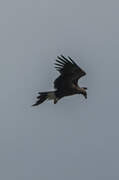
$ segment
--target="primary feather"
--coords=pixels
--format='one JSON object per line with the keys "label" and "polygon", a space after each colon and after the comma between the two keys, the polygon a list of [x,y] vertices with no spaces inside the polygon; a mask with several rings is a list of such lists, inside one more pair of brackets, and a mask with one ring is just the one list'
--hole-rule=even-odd
{"label": "primary feather", "polygon": [[76,85],[77,85],[78,81],[82,76],[86,75],[85,71],[80,68],[71,58],[71,57],[68,56],[68,59],[66,58],[62,55],[61,56],[57,56],[56,62],[55,65],[56,71],[57,69],[60,73],[60,75],[54,82],[54,87],[57,89],[62,88],[62,86],[63,84],[63,87],[68,85],[66,84],[70,84],[69,85],[73,83]]}

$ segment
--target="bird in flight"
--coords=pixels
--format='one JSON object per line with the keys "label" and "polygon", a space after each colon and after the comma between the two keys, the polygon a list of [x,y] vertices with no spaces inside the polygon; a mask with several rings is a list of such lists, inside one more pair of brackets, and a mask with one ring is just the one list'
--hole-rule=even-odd
{"label": "bird in flight", "polygon": [[71,57],[68,56],[67,58],[62,55],[59,56],[58,55],[55,63],[55,67],[58,72],[59,70],[60,75],[59,76],[54,82],[54,86],[55,90],[54,91],[44,92],[39,92],[38,95],[36,103],[31,106],[37,106],[44,102],[44,101],[48,99],[49,100],[53,100],[55,105],[62,97],[69,96],[77,94],[82,94],[86,99],[87,97],[87,91],[86,93],[87,88],[85,87],[79,87],[78,82],[78,81],[82,76],[86,75],[85,71],[80,68],[74,61]]}

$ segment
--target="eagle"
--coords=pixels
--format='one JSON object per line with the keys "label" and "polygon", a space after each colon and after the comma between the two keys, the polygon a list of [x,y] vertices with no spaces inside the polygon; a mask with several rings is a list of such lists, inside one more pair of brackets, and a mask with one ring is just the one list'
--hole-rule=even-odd
{"label": "eagle", "polygon": [[62,97],[69,96],[77,94],[82,94],[86,99],[87,97],[87,91],[86,93],[87,88],[85,87],[80,87],[78,84],[78,80],[82,77],[86,75],[86,72],[77,65],[72,58],[68,56],[67,59],[65,56],[61,55],[59,57],[58,55],[55,63],[55,67],[58,72],[59,70],[60,75],[58,77],[54,82],[54,86],[55,90],[53,91],[43,92],[39,92],[38,95],[36,103],[31,106],[37,106],[44,102],[44,101],[48,99],[49,100],[53,100],[55,105]]}

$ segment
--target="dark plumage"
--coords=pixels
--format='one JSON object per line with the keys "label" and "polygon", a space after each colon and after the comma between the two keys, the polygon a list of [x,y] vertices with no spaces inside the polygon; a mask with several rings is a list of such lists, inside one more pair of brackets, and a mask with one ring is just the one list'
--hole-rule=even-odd
{"label": "dark plumage", "polygon": [[58,100],[64,97],[64,96],[68,96],[76,94],[80,94],[84,95],[85,98],[87,98],[87,91],[86,93],[87,88],[84,87],[82,88],[78,86],[78,81],[82,76],[86,75],[85,71],[80,68],[71,58],[71,57],[67,56],[69,57],[67,58],[62,55],[57,57],[55,65],[56,70],[58,70],[60,74],[60,75],[54,82],[54,88],[56,89],[55,91],[45,92],[39,92],[40,95],[36,98],[38,99],[37,102],[32,106],[36,106],[42,103],[47,99],[52,100],[52,99],[54,100],[54,104],[56,104]]}

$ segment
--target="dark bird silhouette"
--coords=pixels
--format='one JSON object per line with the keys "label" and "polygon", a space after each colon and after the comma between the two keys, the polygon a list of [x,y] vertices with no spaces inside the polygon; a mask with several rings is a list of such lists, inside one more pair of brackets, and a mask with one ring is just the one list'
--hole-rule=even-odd
{"label": "dark bird silhouette", "polygon": [[86,75],[85,71],[80,68],[72,59],[72,58],[68,56],[68,58],[67,58],[62,55],[57,57],[55,65],[56,70],[58,70],[60,74],[60,76],[54,81],[54,85],[55,91],[43,92],[39,92],[38,94],[40,95],[36,98],[38,99],[35,104],[31,105],[34,106],[36,106],[41,104],[42,103],[47,99],[50,100],[54,100],[54,104],[56,104],[58,101],[59,100],[64,97],[67,96],[78,94],[82,94],[86,99],[87,97],[87,91],[86,93],[87,88],[85,87],[79,87],[78,85],[78,81],[82,76]]}

